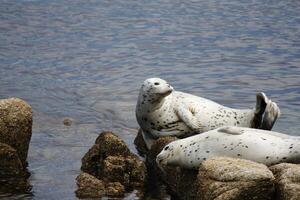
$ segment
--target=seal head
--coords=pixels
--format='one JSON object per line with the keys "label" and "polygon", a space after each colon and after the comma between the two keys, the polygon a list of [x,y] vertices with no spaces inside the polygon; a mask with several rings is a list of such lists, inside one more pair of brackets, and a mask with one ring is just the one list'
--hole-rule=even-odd
{"label": "seal head", "polygon": [[162,99],[172,93],[173,89],[173,87],[169,85],[166,81],[159,78],[152,78],[145,80],[141,87],[140,92],[139,100],[141,100],[141,104],[144,105],[151,104],[153,105],[161,102]]}
{"label": "seal head", "polygon": [[173,142],[165,146],[161,152],[157,155],[156,160],[157,165],[161,168],[163,168],[163,166],[170,165],[177,165],[178,162],[180,158],[180,151],[179,151],[177,146],[176,145],[176,141]]}

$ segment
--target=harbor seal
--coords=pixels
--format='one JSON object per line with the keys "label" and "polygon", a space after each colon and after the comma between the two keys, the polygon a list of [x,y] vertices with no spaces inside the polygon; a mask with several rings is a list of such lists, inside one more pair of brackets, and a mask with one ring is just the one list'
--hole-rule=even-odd
{"label": "harbor seal", "polygon": [[140,90],[136,108],[136,119],[142,130],[143,137],[148,148],[150,148],[154,140],[163,136],[175,136],[182,138],[195,134],[205,132],[225,125],[256,128],[270,130],[275,122],[280,113],[278,106],[273,102],[263,93],[258,93],[256,97],[256,107],[253,109],[235,109],[223,106],[213,101],[186,93],[175,91],[172,86],[165,81],[159,78],[151,78],[144,81]]}
{"label": "harbor seal", "polygon": [[183,168],[198,168],[202,161],[214,157],[227,157],[247,159],[270,166],[271,165],[284,162],[300,163],[300,137],[287,135],[271,131],[233,126],[229,126],[227,127],[223,127],[190,137],[174,141],[165,146],[161,152],[157,155],[156,160],[157,164],[161,167],[165,165],[172,165],[179,166]]}

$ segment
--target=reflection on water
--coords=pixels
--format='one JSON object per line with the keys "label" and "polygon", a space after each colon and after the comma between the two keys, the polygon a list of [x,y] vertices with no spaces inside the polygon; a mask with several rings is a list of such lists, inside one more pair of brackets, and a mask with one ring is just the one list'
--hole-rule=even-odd
{"label": "reflection on water", "polygon": [[[112,130],[125,140],[134,152],[133,140],[137,126],[134,113],[138,90],[142,81],[149,77],[160,77],[169,81],[176,89],[207,97],[228,106],[239,107],[252,107],[255,103],[255,92],[264,91],[281,107],[282,115],[274,129],[290,134],[299,135],[300,103],[300,2],[296,0],[281,1],[277,0],[269,1],[256,0],[252,1],[200,0],[165,0],[153,1],[139,0],[135,1],[85,0],[44,1],[36,0],[1,0],[0,10],[0,98],[15,96],[23,98],[31,104],[34,110],[34,129],[29,155],[29,169],[32,175],[30,179],[33,189],[34,199],[73,199],[76,186],[74,180],[79,171],[81,164],[80,159],[93,143],[100,130]],[[62,121],[67,116],[75,120],[71,127],[64,126]],[[31,197],[14,195],[12,198],[26,199]]]}

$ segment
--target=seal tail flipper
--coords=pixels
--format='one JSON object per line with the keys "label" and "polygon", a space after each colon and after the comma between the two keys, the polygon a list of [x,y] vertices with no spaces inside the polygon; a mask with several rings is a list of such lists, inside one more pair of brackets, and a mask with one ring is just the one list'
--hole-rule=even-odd
{"label": "seal tail flipper", "polygon": [[280,110],[276,103],[269,100],[268,104],[267,104],[263,118],[262,123],[260,128],[266,130],[271,130],[278,117],[280,116]]}
{"label": "seal tail flipper", "polygon": [[260,128],[262,123],[263,116],[267,105],[269,101],[269,100],[266,95],[262,92],[256,94],[256,106],[253,119],[252,120],[251,124],[251,128]]}
{"label": "seal tail flipper", "polygon": [[276,103],[271,101],[263,92],[259,92],[261,93],[257,93],[256,98],[257,99],[256,106],[253,119],[252,120],[251,124],[251,128],[257,128],[265,130],[271,130],[278,117],[280,116],[280,110]]}

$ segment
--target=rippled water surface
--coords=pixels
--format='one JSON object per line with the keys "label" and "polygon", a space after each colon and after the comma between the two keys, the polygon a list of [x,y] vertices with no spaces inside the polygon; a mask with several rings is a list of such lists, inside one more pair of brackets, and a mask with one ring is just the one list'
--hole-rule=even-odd
{"label": "rippled water surface", "polygon": [[[133,140],[138,126],[134,114],[138,91],[142,81],[149,77],[160,77],[169,81],[176,89],[212,99],[228,106],[237,107],[253,107],[255,103],[255,92],[263,91],[280,105],[283,114],[273,130],[300,136],[300,4],[298,0],[275,1],[217,0],[160,0],[156,1],[142,0],[55,0],[51,1],[45,0],[0,0],[0,98],[17,97],[23,98],[32,105],[34,112],[34,123],[29,155],[29,165],[33,196],[6,194],[12,198],[27,199],[74,199],[76,186],[74,179],[80,171],[81,159],[84,154],[93,143],[99,132],[103,130],[112,130],[127,142],[134,152]],[[65,117],[73,118],[74,123],[70,127],[64,126],[62,122]]]}

